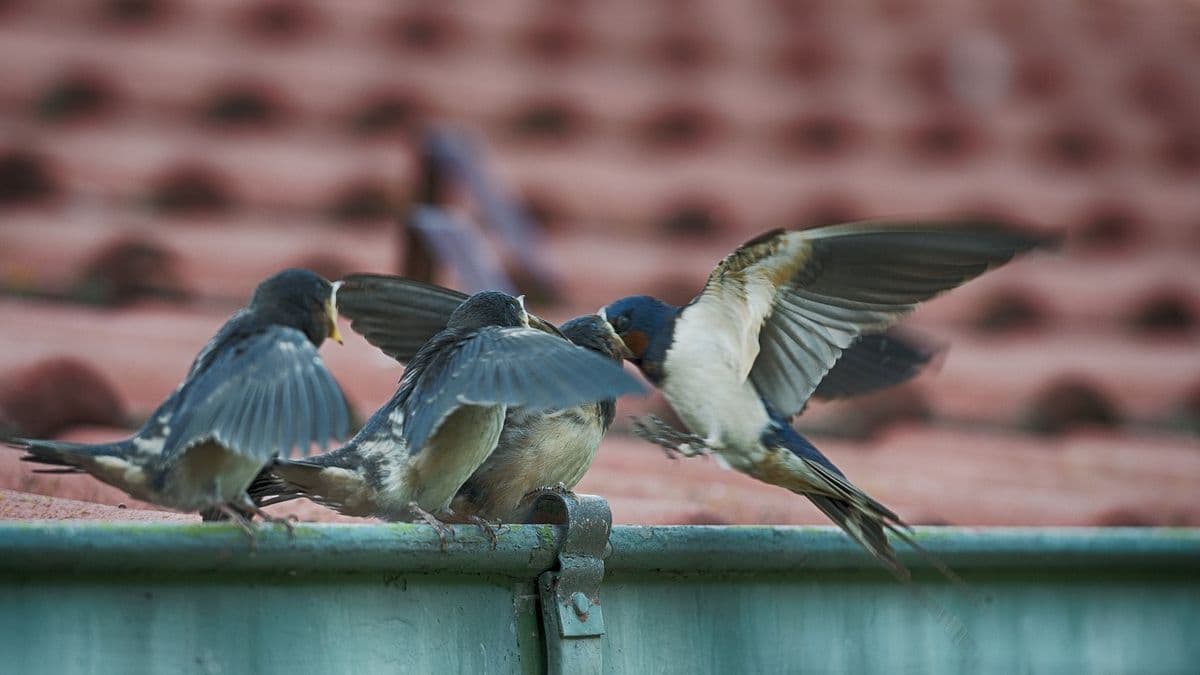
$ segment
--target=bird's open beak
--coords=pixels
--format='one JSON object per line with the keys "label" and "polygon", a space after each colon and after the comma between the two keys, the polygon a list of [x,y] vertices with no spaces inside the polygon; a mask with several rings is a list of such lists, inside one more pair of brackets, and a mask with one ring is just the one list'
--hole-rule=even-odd
{"label": "bird's open beak", "polygon": [[344,342],[337,325],[338,313],[336,306],[336,301],[337,291],[343,282],[339,281],[332,284],[332,291],[330,297],[326,302],[325,307],[326,313],[329,323],[329,338],[334,340],[341,346]]}

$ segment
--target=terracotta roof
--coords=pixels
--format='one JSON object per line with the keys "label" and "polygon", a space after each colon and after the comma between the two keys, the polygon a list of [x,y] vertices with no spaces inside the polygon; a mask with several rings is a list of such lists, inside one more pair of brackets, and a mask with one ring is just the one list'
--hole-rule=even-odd
{"label": "terracotta roof", "polygon": [[[1200,76],[1186,66],[1200,56],[1194,8],[1167,2],[1043,5],[961,0],[856,4],[781,1],[571,4],[502,0],[487,7],[367,0],[337,3],[151,0],[138,3],[5,3],[0,16],[0,224],[0,426],[99,439],[124,434],[175,386],[197,350],[259,280],[284,266],[305,265],[327,273],[397,270],[405,250],[389,216],[409,199],[417,173],[417,133],[430,121],[453,123],[475,135],[491,166],[522,194],[545,227],[543,258],[559,274],[559,299],[543,313],[559,321],[633,292],[686,301],[725,252],[766,228],[885,216],[996,215],[1068,236],[1062,255],[1028,257],[925,305],[906,324],[948,348],[936,368],[900,389],[853,401],[814,405],[798,422],[858,483],[913,521],[965,524],[1194,524],[1200,409],[1200,144]],[[621,402],[621,417],[581,489],[607,495],[622,522],[822,522],[805,501],[700,460],[672,462],[625,434],[628,414],[667,411],[661,397]],[[362,416],[390,394],[401,370],[347,330],[348,343],[322,352]],[[36,476],[10,452],[0,452],[0,487],[140,507],[124,496],[82,476]],[[0,513],[118,517],[132,513],[49,504],[7,493]]]}

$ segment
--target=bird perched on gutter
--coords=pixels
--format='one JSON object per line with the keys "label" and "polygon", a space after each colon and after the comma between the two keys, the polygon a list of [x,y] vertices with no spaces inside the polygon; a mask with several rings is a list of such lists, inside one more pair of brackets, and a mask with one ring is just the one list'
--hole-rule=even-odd
{"label": "bird perched on gutter", "polygon": [[250,502],[246,490],[258,472],[276,456],[298,448],[306,455],[313,443],[326,447],[330,438],[344,438],[348,435],[349,415],[344,395],[322,361],[317,349],[327,337],[342,342],[336,325],[335,286],[309,270],[288,269],[258,284],[248,305],[234,314],[199,353],[184,380],[131,439],[96,445],[18,438],[6,442],[27,452],[23,460],[60,467],[50,473],[87,473],[139,499],[182,511],[221,512],[252,534],[248,513],[265,516]]}
{"label": "bird perched on gutter", "polygon": [[[521,518],[519,505],[523,496],[536,489],[553,486],[572,490],[590,467],[615,414],[615,400],[607,399],[570,408],[539,411],[510,407],[496,449],[460,488],[450,507],[456,514],[511,523]],[[339,311],[371,343],[400,362],[407,362],[426,339],[445,327],[449,315],[467,296],[463,293],[432,284],[390,275],[358,274],[345,277],[338,293]],[[872,334],[854,344],[822,382],[815,396],[829,398],[860,394],[910,378],[927,362],[933,353],[916,342],[892,335]],[[531,325],[618,362],[630,353],[605,320],[595,315],[576,317],[558,328],[530,314]]]}
{"label": "bird perched on gutter", "polygon": [[662,392],[692,434],[679,432],[652,418],[639,423],[639,435],[687,454],[711,450],[735,470],[803,495],[902,580],[910,578],[888,541],[885,530],[916,546],[899,516],[852,484],[836,466],[789,425],[841,357],[865,332],[882,330],[914,309],[916,304],[978,275],[1047,240],[992,223],[904,223],[860,222],[800,231],[771,231],[753,239],[726,257],[711,273],[701,293],[681,309],[648,296],[625,297],[599,311],[633,354],[631,360]]}
{"label": "bird perched on gutter", "polygon": [[[573,489],[591,466],[603,437],[615,418],[615,397],[575,406],[540,410],[517,406],[508,410],[496,449],[459,489],[451,504],[451,510],[461,515],[502,522],[518,522],[523,520],[521,504],[526,495],[540,488]],[[594,314],[570,319],[560,326],[562,337],[574,344],[612,361],[619,366],[628,352],[606,322]]]}
{"label": "bird perched on gutter", "polygon": [[[439,515],[444,517],[457,491],[488,458],[500,439],[508,409],[518,407],[531,411],[579,406],[642,390],[642,386],[615,361],[576,346],[556,335],[530,327],[530,318],[517,298],[490,290],[473,295],[455,309],[441,330],[414,353],[394,397],[374,414],[361,431],[342,448],[302,461],[276,460],[269,478],[257,482],[253,492],[269,504],[303,496],[348,515],[378,517],[389,520],[425,519],[443,535]],[[406,316],[394,316],[393,321],[404,325]]]}

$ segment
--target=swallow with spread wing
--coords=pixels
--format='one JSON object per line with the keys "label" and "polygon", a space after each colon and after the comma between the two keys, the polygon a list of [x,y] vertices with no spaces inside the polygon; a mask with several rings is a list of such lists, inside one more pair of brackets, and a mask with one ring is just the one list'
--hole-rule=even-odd
{"label": "swallow with spread wing", "polygon": [[18,438],[6,442],[27,452],[23,460],[60,467],[51,473],[87,473],[142,500],[182,511],[221,512],[251,532],[246,514],[262,514],[248,499],[247,488],[259,471],[277,455],[287,455],[296,447],[306,455],[314,442],[326,448],[329,440],[348,436],[349,413],[343,393],[321,359],[317,349],[327,337],[342,342],[336,324],[335,285],[308,270],[290,269],[268,278],[256,287],[249,304],[231,317],[198,354],[184,380],[131,438],[113,443],[93,445]]}
{"label": "swallow with spread wing", "polygon": [[900,579],[910,577],[887,540],[888,530],[913,545],[907,525],[892,511],[862,491],[790,424],[842,356],[869,332],[882,330],[913,310],[918,303],[961,284],[1048,240],[993,223],[902,223],[861,222],[800,231],[772,231],[753,239],[725,258],[710,275],[701,293],[681,308],[647,296],[625,297],[599,311],[632,352],[631,361],[660,389],[691,434],[671,430],[655,419],[640,425],[641,435],[683,451],[711,450],[734,469],[805,496]]}

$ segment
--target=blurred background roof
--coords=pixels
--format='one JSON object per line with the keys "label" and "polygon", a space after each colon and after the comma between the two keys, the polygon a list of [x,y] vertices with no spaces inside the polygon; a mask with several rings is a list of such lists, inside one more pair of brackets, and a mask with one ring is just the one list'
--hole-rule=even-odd
{"label": "blurred background roof", "polygon": [[[630,2],[502,0],[486,3],[254,0],[3,0],[0,11],[0,426],[33,435],[98,440],[125,436],[181,379],[195,353],[260,279],[285,266],[307,266],[333,278],[349,271],[400,271],[408,243],[396,221],[419,189],[422,132],[432,123],[462,129],[541,225],[537,258],[553,282],[530,305],[559,321],[633,292],[686,301],[723,254],[760,231],[880,216],[989,215],[1069,235],[1064,255],[1026,258],[925,306],[906,324],[948,347],[938,367],[900,388],[858,400],[814,406],[797,423],[862,487],[914,523],[970,524],[1200,524],[1200,70],[1200,6],[1187,2],[881,0],[875,3],[798,0]],[[823,523],[806,501],[702,460],[674,461],[627,434],[628,414],[666,410],[661,398],[622,401],[618,423],[580,489],[609,497],[619,523]],[[390,394],[402,370],[355,336],[323,351],[362,418]],[[36,475],[5,451],[0,454],[0,489],[144,507],[87,477]],[[121,512],[0,492],[0,517],[110,517]],[[531,285],[530,269],[510,252],[503,260],[519,287]],[[462,278],[441,271],[438,280],[461,287]],[[304,517],[328,517],[309,505]]]}

